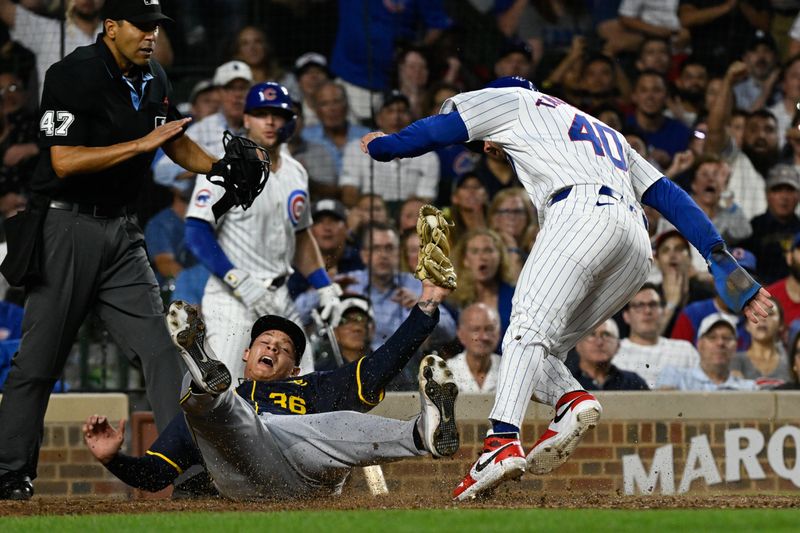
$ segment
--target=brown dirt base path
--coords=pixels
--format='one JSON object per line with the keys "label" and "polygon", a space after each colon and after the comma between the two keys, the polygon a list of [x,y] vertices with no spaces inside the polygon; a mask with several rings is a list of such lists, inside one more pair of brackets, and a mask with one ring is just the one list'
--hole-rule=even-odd
{"label": "brown dirt base path", "polygon": [[800,509],[800,496],[732,495],[674,496],[631,497],[589,493],[578,494],[572,493],[543,495],[509,489],[490,499],[455,504],[444,494],[413,494],[394,492],[388,497],[373,497],[361,494],[347,494],[337,498],[294,502],[235,502],[223,499],[181,500],[114,500],[94,498],[36,498],[28,502],[16,502],[0,501],[0,517],[11,516],[106,514],[117,513],[128,514],[183,511],[190,512],[256,512],[310,510],[416,509],[473,508],[499,509],[522,508],[586,508],[609,509],[688,509],[789,508]]}

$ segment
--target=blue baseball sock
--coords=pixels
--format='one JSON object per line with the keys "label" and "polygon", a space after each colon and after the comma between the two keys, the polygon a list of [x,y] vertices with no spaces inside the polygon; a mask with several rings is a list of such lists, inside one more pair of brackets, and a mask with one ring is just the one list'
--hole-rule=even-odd
{"label": "blue baseball sock", "polygon": [[515,433],[519,434],[521,432],[517,426],[504,422],[494,420],[490,420],[492,424],[492,429],[494,434],[501,433]]}

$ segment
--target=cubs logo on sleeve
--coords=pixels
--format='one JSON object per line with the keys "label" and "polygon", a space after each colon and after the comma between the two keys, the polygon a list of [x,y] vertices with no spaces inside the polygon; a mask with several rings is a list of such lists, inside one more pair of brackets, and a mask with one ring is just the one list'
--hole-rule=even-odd
{"label": "cubs logo on sleeve", "polygon": [[308,201],[307,192],[298,188],[297,190],[292,191],[288,198],[287,204],[288,216],[292,226],[297,226],[306,208]]}
{"label": "cubs logo on sleeve", "polygon": [[208,189],[205,188],[201,189],[195,194],[194,203],[196,207],[203,208],[207,207],[210,203],[212,199],[212,192]]}

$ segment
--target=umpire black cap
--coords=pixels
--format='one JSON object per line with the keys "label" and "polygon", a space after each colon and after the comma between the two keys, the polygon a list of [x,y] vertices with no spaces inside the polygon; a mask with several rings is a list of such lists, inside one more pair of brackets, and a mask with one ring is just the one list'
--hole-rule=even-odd
{"label": "umpire black cap", "polygon": [[106,0],[102,10],[102,15],[103,19],[124,20],[134,23],[158,22],[163,21],[174,21],[172,19],[161,12],[161,8],[159,0]]}
{"label": "umpire black cap", "polygon": [[290,320],[277,315],[266,315],[259,318],[253,325],[251,331],[251,346],[255,339],[265,332],[272,330],[277,330],[282,332],[289,336],[293,343],[295,348],[295,362],[298,364],[304,352],[306,343],[306,337],[302,330],[297,324]]}

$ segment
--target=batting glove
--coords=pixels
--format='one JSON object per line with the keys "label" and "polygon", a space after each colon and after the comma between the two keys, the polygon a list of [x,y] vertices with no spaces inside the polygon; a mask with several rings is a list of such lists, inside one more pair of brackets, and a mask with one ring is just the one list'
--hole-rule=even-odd
{"label": "batting glove", "polygon": [[336,282],[316,290],[319,296],[320,317],[328,324],[333,325],[338,324],[342,313],[340,297],[343,292],[340,286]]}
{"label": "batting glove", "polygon": [[228,271],[223,278],[223,281],[231,288],[233,293],[247,308],[255,311],[258,304],[266,299],[268,290],[264,283],[254,278],[247,272],[235,268]]}

